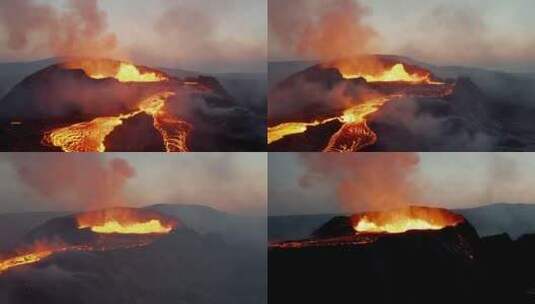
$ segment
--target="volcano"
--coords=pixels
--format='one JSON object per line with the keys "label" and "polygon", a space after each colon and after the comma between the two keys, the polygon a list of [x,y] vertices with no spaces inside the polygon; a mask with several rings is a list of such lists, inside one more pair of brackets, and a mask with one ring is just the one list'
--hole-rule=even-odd
{"label": "volcano", "polygon": [[[246,241],[235,231],[247,233],[254,231],[265,237],[265,226],[255,221],[244,221],[232,215],[201,206],[157,205],[145,208],[115,208],[64,215],[47,214],[44,218],[29,220],[33,223],[22,236],[10,236],[18,239],[18,243],[3,247],[0,256],[0,303],[25,304],[38,303],[47,304],[96,302],[104,304],[121,303],[170,303],[181,302],[198,304],[221,303],[267,303],[267,284],[265,239],[255,237]],[[1,222],[13,230],[23,222],[19,217],[33,216],[33,213],[21,214],[2,214],[2,219],[12,219]]]}
{"label": "volcano", "polygon": [[[41,70],[27,77],[14,87],[0,102],[2,109],[0,116],[3,131],[0,135],[4,151],[55,151],[78,152],[131,151],[161,151],[174,152],[224,150],[234,149],[236,138],[244,135],[239,133],[244,124],[250,123],[252,114],[240,107],[215,78],[203,76],[177,78],[159,70],[127,62],[108,59],[79,58],[63,61]],[[226,120],[222,120],[222,115],[226,115]]]}
{"label": "volcano", "polygon": [[46,222],[28,233],[23,240],[12,252],[4,254],[0,262],[0,273],[19,266],[36,263],[55,254],[71,251],[105,251],[145,246],[166,235],[182,227],[178,220],[153,211],[130,208],[113,208],[103,210],[81,213],[54,219]]}
{"label": "volcano", "polygon": [[[268,143],[270,151],[320,151],[333,152],[356,151],[380,151],[384,149],[399,151],[424,151],[434,144],[425,136],[420,137],[399,122],[410,114],[393,113],[395,108],[403,109],[403,104],[411,111],[410,115],[429,115],[431,121],[438,121],[443,137],[461,135],[468,137],[492,132],[492,125],[488,120],[487,114],[480,102],[487,97],[467,79],[441,79],[435,76],[428,70],[413,62],[392,56],[382,56],[378,55],[352,58],[317,64],[291,75],[272,87],[269,94],[269,114]],[[397,115],[393,120],[390,115]]]}
{"label": "volcano", "polygon": [[269,248],[269,297],[274,301],[309,301],[320,300],[345,301],[356,298],[363,302],[386,303],[451,303],[456,300],[466,303],[476,303],[482,299],[496,300],[487,291],[488,286],[484,272],[480,268],[482,242],[472,225],[461,216],[443,209],[420,207],[410,207],[405,209],[380,212],[371,212],[335,217],[320,227],[307,239],[272,243]]}

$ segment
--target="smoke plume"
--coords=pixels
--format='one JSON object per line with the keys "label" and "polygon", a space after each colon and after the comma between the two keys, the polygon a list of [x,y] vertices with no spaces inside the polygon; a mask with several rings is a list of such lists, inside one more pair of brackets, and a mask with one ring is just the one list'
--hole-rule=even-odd
{"label": "smoke plume", "polygon": [[123,189],[127,181],[135,175],[135,170],[126,160],[119,158],[108,160],[103,156],[94,154],[48,154],[44,155],[40,153],[13,153],[11,157],[11,161],[21,181],[53,208],[73,210],[95,209],[125,204]]}
{"label": "smoke plume", "polygon": [[313,187],[317,183],[330,182],[336,189],[337,197],[343,208],[349,211],[378,210],[397,208],[412,204],[417,204],[420,196],[418,188],[412,179],[419,164],[419,156],[415,153],[361,153],[339,154],[311,153],[303,153],[299,155],[305,166],[305,172],[301,178],[300,183],[302,187]]}
{"label": "smoke plume", "polygon": [[[257,1],[219,1],[171,1],[161,0],[161,5],[166,8],[152,23],[152,37],[147,37],[149,43],[145,40],[140,43],[134,43],[130,52],[133,58],[141,58],[145,61],[163,63],[167,65],[178,65],[182,68],[197,70],[224,71],[231,65],[233,70],[244,69],[265,70],[266,44],[266,39],[261,39],[263,34],[255,29],[256,23],[243,24],[243,11],[256,10],[259,6]],[[248,38],[254,36],[254,39]]]}
{"label": "smoke plume", "polygon": [[[69,0],[65,10],[60,10],[50,5],[38,3],[34,0],[1,0],[0,5],[0,28],[4,29],[8,36],[7,44],[10,49],[18,51],[28,51],[32,53],[39,52],[46,48],[57,56],[97,56],[105,54],[115,49],[117,42],[116,35],[107,31],[107,15],[103,10],[99,9],[98,0]],[[41,40],[34,40],[37,36]]]}
{"label": "smoke plume", "polygon": [[377,36],[377,32],[371,27],[364,23],[363,18],[369,13],[368,9],[355,0],[332,0],[328,1],[318,0],[295,0],[291,1],[281,0],[268,0],[269,26],[270,54],[275,57],[279,55],[296,55],[301,57],[326,60],[357,55],[370,50],[373,41]]}

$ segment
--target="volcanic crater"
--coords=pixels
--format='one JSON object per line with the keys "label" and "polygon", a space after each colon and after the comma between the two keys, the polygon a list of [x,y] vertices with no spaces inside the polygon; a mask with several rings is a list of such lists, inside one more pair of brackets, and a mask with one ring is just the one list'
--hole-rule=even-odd
{"label": "volcanic crater", "polygon": [[0,274],[11,269],[25,265],[38,263],[57,254],[68,252],[78,252],[105,251],[134,248],[146,246],[157,240],[170,235],[179,230],[187,230],[178,219],[150,210],[120,207],[80,213],[52,219],[28,232],[22,241],[12,251],[0,255]]}
{"label": "volcanic crater", "polygon": [[483,279],[478,271],[478,262],[480,255],[481,241],[475,229],[461,216],[444,209],[411,206],[403,209],[380,212],[369,212],[346,216],[335,217],[320,227],[307,239],[272,243],[269,247],[269,297],[277,302],[282,299],[291,300],[313,301],[313,299],[329,299],[337,301],[354,297],[362,301],[373,301],[379,303],[391,303],[395,300],[401,302],[425,303],[430,299],[441,293],[441,298],[436,303],[447,303],[456,299],[471,301],[481,294],[484,286],[472,283]]}
{"label": "volcanic crater", "polygon": [[[3,109],[0,114],[2,149],[6,151],[57,151],[74,152],[135,151],[161,151],[174,152],[224,150],[232,149],[223,145],[241,135],[226,131],[249,120],[247,111],[236,112],[238,105],[215,78],[204,76],[179,78],[155,69],[127,62],[108,59],[75,58],[54,64],[27,77],[13,88],[0,102]],[[221,120],[220,111],[234,113],[225,120]]]}
{"label": "volcanic crater", "polygon": [[[403,138],[409,139],[413,135],[396,121],[388,120],[383,109],[399,103],[416,104],[419,112],[425,112],[425,107],[434,109],[437,105],[442,107],[445,100],[449,112],[447,117],[455,117],[464,122],[460,130],[444,130],[444,132],[465,132],[469,134],[490,131],[485,111],[478,101],[484,99],[482,93],[467,79],[439,79],[429,71],[413,63],[394,57],[377,55],[338,60],[318,64],[291,75],[274,86],[269,93],[268,146],[270,151],[330,151],[334,152],[355,151],[370,151],[386,149],[404,151],[414,149],[427,150],[430,144],[423,138],[418,138],[405,142]],[[464,104],[467,95],[479,97],[470,99],[471,105]],[[407,132],[408,136],[395,137],[400,132]],[[340,124],[336,127],[326,127],[334,123]]]}

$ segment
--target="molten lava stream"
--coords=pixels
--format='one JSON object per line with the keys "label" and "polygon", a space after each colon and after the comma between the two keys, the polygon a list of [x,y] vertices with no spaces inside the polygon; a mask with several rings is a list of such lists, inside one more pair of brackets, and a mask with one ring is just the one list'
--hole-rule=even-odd
{"label": "molten lava stream", "polygon": [[290,122],[277,125],[268,129],[268,144],[275,142],[289,135],[304,133],[309,127],[323,124],[335,120],[340,121],[343,125],[330,139],[324,151],[328,152],[335,151],[357,151],[376,142],[377,138],[376,134],[367,126],[366,121],[367,116],[379,110],[382,105],[396,96],[389,97],[380,97],[368,100],[363,102],[344,111],[342,115],[308,123],[302,122]]}
{"label": "molten lava stream", "polygon": [[141,102],[139,108],[146,113],[153,117],[153,124],[156,130],[158,130],[162,137],[167,152],[188,152],[189,150],[187,146],[187,138],[191,129],[191,125],[184,121],[178,119],[174,117],[169,113],[165,109],[166,102],[170,96],[174,96],[174,93],[170,92],[164,92],[153,96]]}
{"label": "molten lava stream", "polygon": [[167,152],[188,152],[187,137],[191,128],[189,124],[174,117],[165,111],[164,107],[169,97],[174,95],[174,93],[165,91],[151,96],[141,101],[138,106],[138,110],[133,111],[129,113],[111,117],[100,117],[88,122],[84,122],[61,128],[54,129],[45,133],[43,139],[43,143],[61,148],[64,152],[105,152],[106,148],[104,144],[106,138],[117,126],[122,125],[123,121],[143,112],[153,117],[153,126],[158,130],[162,137]]}
{"label": "molten lava stream", "polygon": [[367,116],[377,111],[385,103],[390,99],[387,98],[375,98],[353,107],[345,111],[339,119],[344,125],[330,138],[329,142],[323,152],[353,152],[361,150],[366,147],[374,144],[377,140],[377,136],[368,126],[366,120]]}
{"label": "molten lava stream", "polygon": [[139,113],[140,112],[134,112],[130,114],[113,117],[100,117],[88,122],[79,123],[66,127],[51,130],[45,133],[43,140],[44,144],[49,144],[53,146],[59,147],[65,152],[104,152],[106,148],[104,144],[105,139],[117,126],[121,125],[123,120]]}
{"label": "molten lava stream", "polygon": [[36,263],[46,257],[50,256],[54,252],[50,249],[43,249],[39,250],[31,251],[22,254],[1,260],[0,258],[0,274],[5,271],[11,268],[28,264]]}
{"label": "molten lava stream", "polygon": [[338,118],[331,118],[319,121],[308,122],[289,122],[280,124],[273,127],[269,127],[267,136],[268,144],[270,144],[290,135],[303,133],[310,127],[317,126],[334,120]]}
{"label": "molten lava stream", "polygon": [[159,131],[163,138],[165,147],[167,152],[188,152],[189,150],[187,143],[188,136],[192,127],[187,122],[176,119],[170,115],[165,113],[154,116],[154,124],[155,128]]}

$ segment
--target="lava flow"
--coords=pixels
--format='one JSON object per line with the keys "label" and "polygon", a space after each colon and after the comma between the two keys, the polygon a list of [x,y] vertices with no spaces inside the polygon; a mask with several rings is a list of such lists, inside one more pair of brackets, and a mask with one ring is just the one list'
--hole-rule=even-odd
{"label": "lava flow", "polygon": [[0,274],[8,269],[23,265],[35,263],[51,255],[54,251],[48,248],[34,248],[36,249],[26,251],[26,252],[15,255],[4,259],[0,259]]}
{"label": "lava flow", "polygon": [[376,212],[367,212],[362,214],[358,214],[351,217],[354,230],[358,233],[401,233],[412,230],[440,230],[446,227],[456,226],[464,221],[462,217],[443,209],[434,208],[416,207],[412,206],[404,209]]}
{"label": "lava flow", "polygon": [[321,125],[332,121],[337,120],[343,124],[342,128],[332,136],[327,146],[323,151],[357,151],[366,146],[374,144],[376,140],[375,133],[366,125],[366,117],[375,112],[385,103],[390,99],[383,97],[379,97],[371,99],[345,110],[341,115],[311,122],[292,122],[284,123],[268,128],[268,144],[275,142],[289,135],[304,133],[309,127]]}
{"label": "lava flow", "polygon": [[285,122],[268,128],[267,143],[271,144],[282,139],[287,136],[304,133],[311,127],[318,126],[336,120],[343,124],[335,134],[331,136],[323,152],[343,152],[358,151],[368,146],[375,144],[378,136],[369,128],[366,118],[371,114],[376,112],[387,102],[405,97],[417,96],[432,97],[443,97],[452,93],[453,85],[436,80],[429,71],[412,66],[407,66],[402,63],[395,63],[388,65],[376,60],[364,60],[362,61],[340,61],[322,65],[322,68],[336,68],[341,75],[341,79],[350,81],[357,78],[363,78],[369,88],[375,90],[380,97],[376,97],[357,102],[358,104],[347,109],[340,115],[335,116],[309,122]]}
{"label": "lava flow", "polygon": [[84,213],[77,216],[78,228],[83,229],[87,228],[96,233],[110,234],[114,233],[121,234],[166,234],[176,228],[177,222],[171,219],[166,218],[156,213],[145,211],[141,212],[136,209],[116,208]]}
{"label": "lava flow", "polygon": [[65,152],[104,152],[106,149],[104,142],[107,136],[118,126],[123,124],[123,121],[141,113],[145,113],[153,117],[154,125],[161,135],[167,152],[184,152],[188,151],[187,142],[187,136],[191,128],[189,124],[176,118],[172,114],[165,112],[165,104],[168,98],[174,95],[174,93],[165,91],[151,96],[141,101],[138,106],[138,110],[116,116],[106,117],[99,117],[87,122],[83,122],[60,128],[54,129],[45,133],[43,143],[61,148]]}

